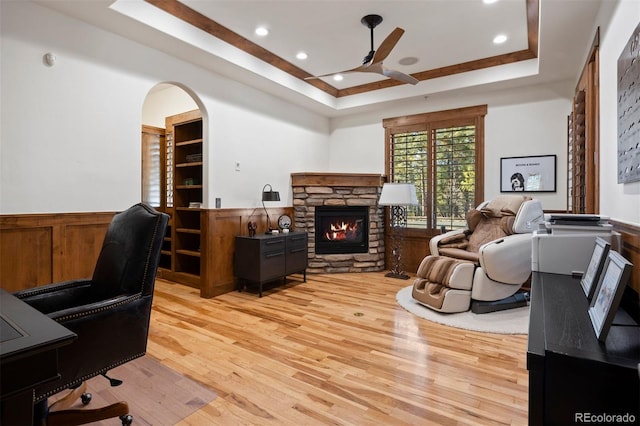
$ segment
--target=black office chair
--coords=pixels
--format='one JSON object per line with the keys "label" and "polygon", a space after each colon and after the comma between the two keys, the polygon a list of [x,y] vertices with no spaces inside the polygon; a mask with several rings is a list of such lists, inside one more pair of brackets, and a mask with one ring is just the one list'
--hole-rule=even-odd
{"label": "black office chair", "polygon": [[[108,228],[92,279],[71,280],[17,292],[16,296],[77,334],[77,340],[59,350],[59,365],[60,379],[42,385],[35,390],[35,407],[34,416],[37,424],[61,424],[66,426],[82,424],[119,416],[124,426],[132,423],[126,402],[120,402],[103,408],[66,410],[84,390],[86,380],[101,374],[105,375],[110,369],[144,355],[146,350],[155,279],[162,244],[169,217],[144,204],[137,204],[124,211],[115,215]],[[66,389],[75,389],[59,402],[47,407],[47,398]],[[87,396],[82,398],[85,405],[91,398]],[[118,384],[114,379],[112,385]]]}

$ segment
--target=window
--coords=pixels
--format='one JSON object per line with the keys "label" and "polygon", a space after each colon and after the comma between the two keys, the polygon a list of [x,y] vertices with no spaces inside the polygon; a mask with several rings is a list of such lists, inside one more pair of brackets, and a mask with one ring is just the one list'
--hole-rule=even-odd
{"label": "window", "polygon": [[162,145],[164,144],[165,136],[164,129],[143,125],[142,128],[142,201],[156,208],[162,206],[162,187]]}
{"label": "window", "polygon": [[406,182],[415,184],[419,205],[408,207],[407,227],[432,230],[466,228],[465,216],[467,211],[479,204],[483,198],[483,185],[484,119],[487,109],[486,105],[383,120],[387,140],[386,157],[387,174],[390,182]]}

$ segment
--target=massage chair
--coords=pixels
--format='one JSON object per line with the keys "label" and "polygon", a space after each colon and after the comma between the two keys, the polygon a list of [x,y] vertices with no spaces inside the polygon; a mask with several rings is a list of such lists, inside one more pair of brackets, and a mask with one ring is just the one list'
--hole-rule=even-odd
{"label": "massage chair", "polygon": [[418,302],[436,311],[448,313],[463,312],[471,309],[475,313],[485,313],[527,305],[528,295],[518,292],[531,275],[531,234],[544,220],[544,214],[540,201],[521,195],[504,195],[483,203],[466,214],[467,228],[449,231],[432,238],[430,242],[430,254],[424,258],[420,265],[413,285],[412,296]]}

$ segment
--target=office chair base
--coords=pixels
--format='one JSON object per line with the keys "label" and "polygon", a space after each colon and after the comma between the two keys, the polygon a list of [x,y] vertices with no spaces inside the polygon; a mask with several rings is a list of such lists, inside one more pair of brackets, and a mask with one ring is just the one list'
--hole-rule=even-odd
{"label": "office chair base", "polygon": [[80,425],[108,419],[116,417],[120,418],[123,426],[129,426],[133,423],[133,418],[129,413],[129,408],[127,402],[118,402],[107,406],[94,409],[71,409],[49,412],[46,421],[46,426],[69,426]]}

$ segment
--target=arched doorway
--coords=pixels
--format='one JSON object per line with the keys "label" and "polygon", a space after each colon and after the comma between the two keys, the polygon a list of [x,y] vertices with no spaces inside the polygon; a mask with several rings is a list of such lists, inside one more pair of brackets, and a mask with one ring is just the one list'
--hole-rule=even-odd
{"label": "arched doorway", "polygon": [[177,83],[161,83],[149,91],[143,106],[141,140],[142,157],[141,166],[142,180],[141,200],[170,215],[169,229],[164,241],[157,276],[198,288],[201,286],[202,272],[200,257],[201,249],[204,245],[203,224],[203,214],[206,180],[204,149],[206,137],[206,115],[201,101],[191,90]]}

